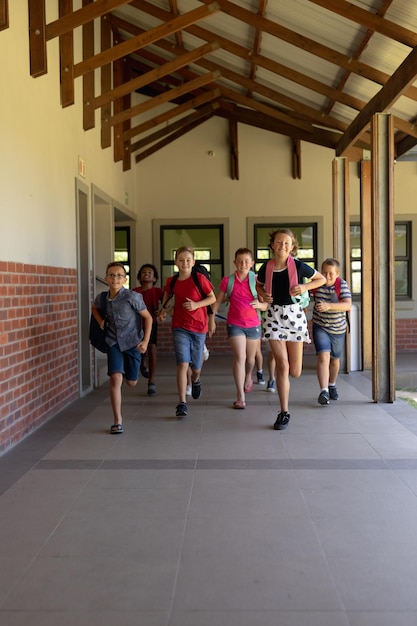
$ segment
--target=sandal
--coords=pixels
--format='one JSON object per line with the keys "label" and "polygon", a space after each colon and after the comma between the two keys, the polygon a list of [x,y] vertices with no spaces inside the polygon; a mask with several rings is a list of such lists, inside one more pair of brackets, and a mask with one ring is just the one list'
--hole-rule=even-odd
{"label": "sandal", "polygon": [[110,429],[111,434],[122,434],[123,432],[123,428],[122,424],[113,424]]}
{"label": "sandal", "polygon": [[245,409],[246,407],[246,402],[244,401],[234,401],[233,404],[233,408],[236,409]]}

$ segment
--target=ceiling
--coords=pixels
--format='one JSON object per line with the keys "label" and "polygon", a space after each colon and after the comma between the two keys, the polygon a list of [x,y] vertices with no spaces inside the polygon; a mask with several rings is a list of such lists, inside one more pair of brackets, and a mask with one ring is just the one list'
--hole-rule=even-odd
{"label": "ceiling", "polygon": [[[370,121],[376,112],[386,112],[392,114],[396,158],[408,153],[417,143],[417,4],[414,0],[262,0],[136,0],[129,2],[117,0],[83,0],[83,8],[73,11],[72,0],[57,0],[57,18],[48,20],[43,0],[28,0],[31,74],[38,77],[47,71],[47,42],[57,36],[60,42],[61,104],[69,107],[74,101],[74,80],[83,80],[83,127],[87,130],[95,125],[95,111],[100,108],[101,142],[103,148],[113,145],[115,158],[128,169],[213,116],[229,119],[232,168],[237,179],[237,143],[239,122],[291,137],[294,141],[295,155],[301,140],[334,149],[336,155],[357,158],[370,148]],[[73,39],[82,36],[84,58],[74,59]],[[131,96],[135,92],[143,95],[139,99]]]}

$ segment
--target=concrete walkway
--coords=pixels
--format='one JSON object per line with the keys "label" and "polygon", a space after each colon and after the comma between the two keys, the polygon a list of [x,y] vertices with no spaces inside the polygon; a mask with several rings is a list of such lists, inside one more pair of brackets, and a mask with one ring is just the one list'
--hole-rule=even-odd
{"label": "concrete walkway", "polygon": [[312,357],[306,358],[303,376],[292,384],[289,429],[278,433],[272,429],[278,409],[277,397],[256,384],[244,412],[231,409],[234,393],[230,357],[210,357],[203,371],[203,395],[199,401],[189,400],[189,416],[180,422],[174,416],[177,402],[173,359],[160,359],[157,397],[147,398],[145,380],[134,390],[124,389],[124,435],[109,435],[112,420],[107,385],[79,400],[0,459],[0,621],[3,626],[348,626],[415,626],[417,622],[417,411],[399,399],[393,404],[373,404],[369,376],[358,373],[341,376],[338,387],[341,400],[323,408],[317,403],[318,389]]}

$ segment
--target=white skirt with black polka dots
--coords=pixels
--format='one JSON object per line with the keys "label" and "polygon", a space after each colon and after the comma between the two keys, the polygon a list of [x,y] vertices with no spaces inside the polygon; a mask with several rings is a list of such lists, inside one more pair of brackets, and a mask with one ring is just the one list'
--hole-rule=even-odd
{"label": "white skirt with black polka dots", "polygon": [[287,305],[269,305],[265,315],[263,326],[264,337],[267,339],[286,341],[311,343],[308,331],[307,320],[304,310],[299,303]]}

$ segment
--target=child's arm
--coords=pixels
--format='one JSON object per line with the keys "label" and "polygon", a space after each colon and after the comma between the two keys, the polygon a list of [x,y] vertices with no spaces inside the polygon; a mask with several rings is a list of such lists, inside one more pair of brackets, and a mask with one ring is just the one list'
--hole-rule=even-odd
{"label": "child's arm", "polygon": [[298,296],[302,293],[306,291],[316,289],[326,283],[326,278],[320,273],[316,270],[310,282],[306,283],[300,283],[296,285],[290,289],[290,296]]}
{"label": "child's arm", "polygon": [[212,310],[213,314],[209,316],[208,322],[209,326],[209,337],[216,333],[216,327],[215,316],[221,304],[225,298],[226,294],[219,289],[216,295],[216,300],[212,306]]}
{"label": "child's arm", "polygon": [[146,308],[139,312],[142,318],[144,329],[144,335],[142,341],[137,345],[138,349],[142,354],[146,353],[151,334],[153,321],[152,316]]}
{"label": "child's arm", "polygon": [[213,305],[216,301],[216,296],[212,290],[204,299],[198,301],[194,301],[190,298],[186,298],[186,300],[183,304],[184,308],[190,311],[193,311],[199,308],[205,307],[209,305]]}
{"label": "child's arm", "polygon": [[92,305],[91,312],[93,316],[96,320],[102,330],[104,330],[105,326],[105,322],[104,318],[101,317],[99,310],[95,305],[94,302]]}

